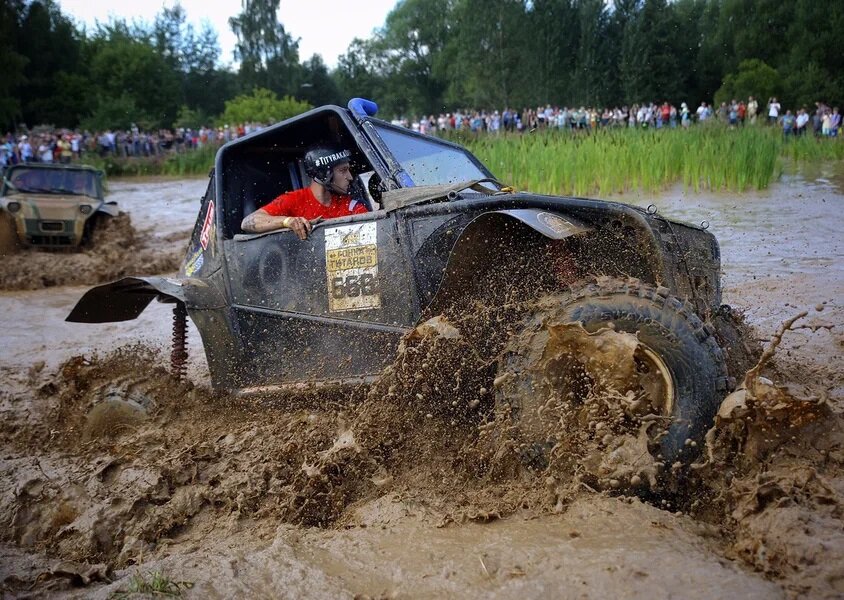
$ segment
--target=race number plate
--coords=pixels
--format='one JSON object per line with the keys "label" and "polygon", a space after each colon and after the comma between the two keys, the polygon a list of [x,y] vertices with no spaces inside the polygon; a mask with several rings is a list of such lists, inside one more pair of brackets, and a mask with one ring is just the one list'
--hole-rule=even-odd
{"label": "race number plate", "polygon": [[330,312],[343,312],[377,308],[381,307],[381,301],[378,277],[377,232],[376,223],[371,222],[325,229],[327,283]]}

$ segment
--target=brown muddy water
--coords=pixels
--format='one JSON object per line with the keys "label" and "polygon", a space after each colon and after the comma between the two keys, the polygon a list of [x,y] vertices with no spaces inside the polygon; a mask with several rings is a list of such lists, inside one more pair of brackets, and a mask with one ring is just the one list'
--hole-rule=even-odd
{"label": "brown muddy water", "polygon": [[[428,356],[466,356],[460,339],[421,336],[407,341],[405,361],[373,388],[344,397],[290,398],[270,408],[212,395],[207,388],[207,371],[196,332],[191,328],[189,382],[176,385],[163,372],[169,335],[170,308],[154,303],[137,321],[97,325],[69,324],[62,320],[91,281],[0,291],[0,407],[2,411],[0,471],[0,586],[5,596],[106,597],[139,590],[161,572],[165,590],[196,598],[264,597],[369,598],[469,597],[474,598],[714,598],[841,597],[844,593],[844,435],[841,428],[844,272],[840,211],[844,208],[844,168],[839,164],[787,177],[767,191],[737,196],[669,191],[657,198],[626,197],[638,205],[655,204],[663,215],[691,222],[706,220],[721,243],[724,301],[745,312],[759,341],[779,345],[776,356],[725,402],[695,470],[674,483],[681,493],[638,498],[594,475],[595,456],[636,443],[635,432],[615,431],[616,440],[585,443],[543,474],[520,469],[496,424],[418,404],[406,374],[424,370]],[[135,255],[158,248],[180,259],[206,180],[111,182],[110,193],[130,216]],[[805,309],[808,314],[781,336],[781,324]],[[60,268],[64,255],[50,255],[46,269]],[[455,396],[461,410],[471,397]]]}

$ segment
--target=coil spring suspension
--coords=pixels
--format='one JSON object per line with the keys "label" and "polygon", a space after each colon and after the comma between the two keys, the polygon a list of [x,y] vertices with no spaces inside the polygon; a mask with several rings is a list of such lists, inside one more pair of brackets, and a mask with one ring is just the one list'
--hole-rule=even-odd
{"label": "coil spring suspension", "polygon": [[178,380],[184,379],[186,373],[186,363],[188,355],[187,348],[187,312],[185,304],[180,301],[174,305],[173,312],[172,340],[171,359],[171,374]]}

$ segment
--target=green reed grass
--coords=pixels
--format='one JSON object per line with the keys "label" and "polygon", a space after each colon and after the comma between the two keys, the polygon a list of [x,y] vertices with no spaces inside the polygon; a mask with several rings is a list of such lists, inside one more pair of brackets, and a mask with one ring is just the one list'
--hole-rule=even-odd
{"label": "green reed grass", "polygon": [[836,139],[816,139],[810,136],[785,139],[777,128],[749,127],[733,130],[717,125],[671,130],[611,129],[594,132],[542,131],[519,135],[457,134],[448,137],[465,145],[485,163],[499,179],[517,188],[543,193],[583,196],[593,194],[604,196],[634,190],[657,192],[677,182],[694,191],[707,190],[741,192],[753,189],[764,189],[782,173],[784,159],[795,161],[836,160],[844,159],[844,142]]}
{"label": "green reed grass", "polygon": [[[542,193],[584,196],[595,194],[605,196],[630,191],[657,192],[677,183],[692,191],[708,190],[738,192],[765,188],[782,174],[785,159],[797,164],[806,161],[844,160],[844,139],[816,139],[810,134],[797,138],[785,139],[779,129],[763,126],[732,129],[714,124],[684,129],[606,129],[592,133],[551,130],[523,134],[501,135],[458,133],[446,137],[465,145],[484,162],[500,180],[521,189]],[[110,158],[87,155],[83,161],[104,170],[111,177],[156,175],[175,176],[206,175],[213,165],[217,147],[207,146],[200,149],[154,157]]]}

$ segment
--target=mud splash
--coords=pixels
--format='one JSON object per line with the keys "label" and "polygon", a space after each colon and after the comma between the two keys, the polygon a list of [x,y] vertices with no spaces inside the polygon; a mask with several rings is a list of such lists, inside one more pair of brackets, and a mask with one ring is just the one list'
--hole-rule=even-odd
{"label": "mud splash", "polygon": [[[574,444],[556,450],[546,468],[527,467],[506,415],[494,411],[494,365],[475,351],[468,333],[476,323],[437,317],[406,337],[396,362],[372,389],[318,394],[306,400],[285,397],[265,406],[210,394],[207,390],[171,380],[160,367],[163,358],[137,345],[104,357],[72,358],[57,372],[6,373],[12,389],[0,395],[4,416],[0,439],[7,450],[0,476],[0,514],[4,515],[2,541],[64,561],[62,569],[53,567],[3,584],[11,592],[43,581],[47,590],[111,579],[116,571],[184,552],[199,540],[224,538],[246,528],[255,539],[273,538],[278,523],[340,531],[384,522],[392,514],[406,515],[393,525],[407,528],[407,514],[423,514],[425,522],[452,530],[456,522],[485,524],[582,510],[597,503],[608,512],[682,512],[694,516],[678,530],[705,528],[716,552],[741,561],[780,583],[790,595],[840,596],[844,538],[842,528],[844,439],[841,418],[824,402],[821,393],[764,380],[776,343],[748,375],[743,389],[725,401],[700,462],[691,472],[660,468],[649,452],[650,437],[628,416],[611,425],[604,410],[593,410],[590,418],[565,421]],[[596,346],[615,356],[631,356],[629,338],[603,339],[572,327],[557,332],[552,344],[600,356]],[[654,504],[653,509],[627,496],[658,476],[673,477],[681,494],[643,497]],[[591,395],[604,409],[617,411],[621,397],[608,378]],[[489,555],[480,558],[488,578],[505,566]]]}
{"label": "mud splash", "polygon": [[142,275],[167,273],[177,270],[183,256],[188,236],[184,234],[174,234],[163,240],[139,233],[135,228],[129,215],[123,212],[117,217],[104,219],[95,228],[90,245],[78,251],[48,251],[18,248],[11,254],[4,253],[0,266],[0,290],[31,290],[66,285],[98,284],[134,274]]}
{"label": "mud splash", "polygon": [[706,434],[706,460],[695,466],[698,487],[703,490],[711,503],[707,509],[699,500],[692,506],[701,518],[714,520],[729,528],[734,538],[729,551],[767,575],[782,581],[786,590],[795,597],[840,598],[844,592],[844,421],[841,414],[833,409],[823,388],[786,382],[777,383],[762,376],[783,336],[808,312],[803,312],[788,320],[778,331],[756,366],[747,372],[742,387],[723,401],[714,427]]}

